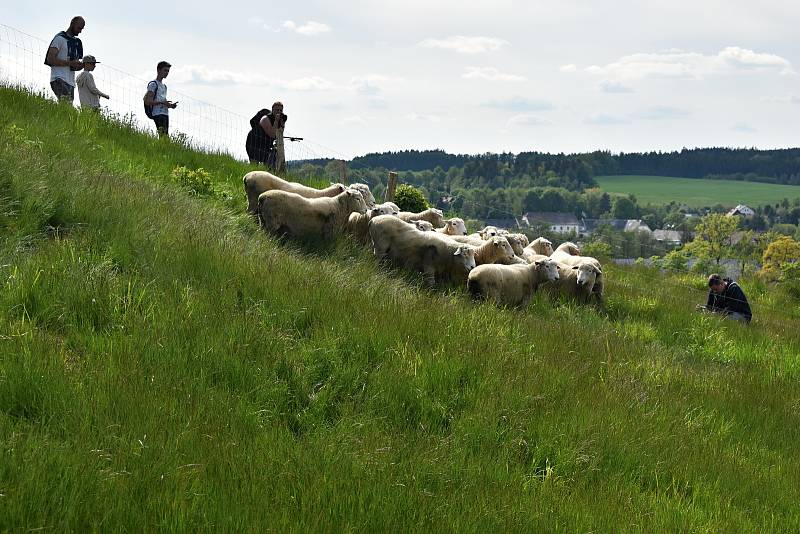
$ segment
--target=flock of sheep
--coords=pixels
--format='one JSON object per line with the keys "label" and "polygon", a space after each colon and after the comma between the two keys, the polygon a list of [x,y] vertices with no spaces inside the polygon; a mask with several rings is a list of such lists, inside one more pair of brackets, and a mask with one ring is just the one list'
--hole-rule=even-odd
{"label": "flock of sheep", "polygon": [[249,212],[257,216],[261,227],[269,233],[299,238],[329,238],[345,232],[362,244],[371,245],[377,260],[423,274],[428,285],[432,287],[439,283],[465,284],[475,298],[491,299],[501,305],[526,306],[540,286],[554,296],[567,295],[586,303],[593,299],[602,304],[603,284],[601,265],[595,258],[582,256],[575,243],[565,242],[554,250],[550,241],[540,237],[530,243],[526,235],[488,226],[476,234],[468,234],[464,221],[459,218],[444,219],[441,210],[429,209],[419,213],[403,212],[392,202],[378,204],[366,184],[343,185],[335,183],[323,190],[284,180],[266,171],[251,171],[243,179]]}

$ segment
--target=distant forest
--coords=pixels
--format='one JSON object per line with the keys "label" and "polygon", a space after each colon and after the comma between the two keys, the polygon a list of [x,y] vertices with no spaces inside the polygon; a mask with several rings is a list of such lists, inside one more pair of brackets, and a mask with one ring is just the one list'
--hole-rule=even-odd
{"label": "distant forest", "polygon": [[414,171],[433,170],[439,167],[446,172],[455,167],[462,169],[465,176],[482,178],[487,184],[503,173],[505,181],[516,178],[542,176],[552,173],[560,177],[563,182],[560,186],[577,191],[596,185],[592,177],[604,175],[648,175],[741,180],[796,185],[800,185],[800,148],[770,150],[719,148],[699,148],[668,152],[625,153],[615,154],[605,151],[574,154],[553,154],[534,152],[470,155],[455,155],[439,150],[408,150],[395,152],[373,153],[354,158],[349,165],[354,169],[380,168],[399,171]]}

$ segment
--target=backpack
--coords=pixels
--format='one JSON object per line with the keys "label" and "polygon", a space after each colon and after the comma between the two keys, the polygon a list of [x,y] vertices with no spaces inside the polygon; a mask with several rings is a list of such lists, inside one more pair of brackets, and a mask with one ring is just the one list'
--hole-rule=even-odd
{"label": "backpack", "polygon": [[[56,35],[56,37],[60,36],[67,40],[68,58],[70,60],[74,60],[81,59],[83,56],[82,42],[78,37],[70,36],[63,30]],[[54,67],[47,61],[47,56],[50,47],[49,46],[45,53],[44,64],[50,67]],[[81,71],[82,69],[76,69]]]}
{"label": "backpack", "polygon": [[[154,117],[152,113],[153,109],[153,106],[149,106],[145,102],[144,107],[145,114],[148,118],[153,119]],[[156,88],[154,92],[154,99],[156,98],[158,89],[158,84],[156,80],[152,80],[154,81],[149,82],[147,86],[148,90],[143,97],[146,98],[146,94],[149,92],[149,86],[154,83],[156,84]]]}

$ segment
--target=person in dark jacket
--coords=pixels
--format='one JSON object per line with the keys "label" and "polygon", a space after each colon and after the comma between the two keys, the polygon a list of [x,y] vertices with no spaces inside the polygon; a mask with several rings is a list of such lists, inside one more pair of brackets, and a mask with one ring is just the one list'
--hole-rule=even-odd
{"label": "person in dark jacket", "polygon": [[275,102],[272,106],[272,110],[262,109],[252,117],[250,121],[251,129],[247,136],[245,148],[251,163],[261,163],[275,170],[277,153],[274,144],[277,134],[277,129],[284,127],[288,117],[283,112],[283,103]]}
{"label": "person in dark jacket", "polygon": [[723,278],[718,274],[713,274],[709,277],[708,284],[710,289],[707,302],[705,306],[699,306],[703,310],[716,313],[720,313],[726,318],[748,323],[752,320],[752,312],[746,297],[740,286],[736,282],[729,278]]}

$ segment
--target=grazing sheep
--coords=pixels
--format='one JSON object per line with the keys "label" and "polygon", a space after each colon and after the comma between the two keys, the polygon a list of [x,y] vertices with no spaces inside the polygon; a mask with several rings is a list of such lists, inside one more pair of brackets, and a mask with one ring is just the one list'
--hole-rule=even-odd
{"label": "grazing sheep", "polygon": [[379,261],[388,260],[396,266],[423,273],[427,284],[432,287],[438,282],[450,280],[460,284],[464,283],[469,273],[475,266],[475,254],[472,248],[460,244],[437,232],[424,232],[396,217],[384,215],[373,218],[369,224],[369,234],[373,242],[374,254]]}
{"label": "grazing sheep", "polygon": [[375,199],[368,185],[364,183],[355,183],[349,186],[354,189],[355,189],[361,193],[364,199],[368,209],[374,208],[376,204]]}
{"label": "grazing sheep", "polygon": [[[376,207],[367,210],[366,213],[352,212],[349,216],[345,228],[345,232],[353,236],[356,241],[362,244],[369,244],[369,239],[368,226],[371,219],[380,215],[394,215],[391,211],[391,207],[383,205],[377,205]],[[425,223],[431,226],[430,223]]]}
{"label": "grazing sheep", "polygon": [[430,222],[422,220],[418,220],[413,223],[417,228],[418,230],[423,231],[434,231],[434,227],[433,226]]}
{"label": "grazing sheep", "polygon": [[558,261],[562,261],[560,258],[568,256],[580,256],[580,249],[575,243],[571,242],[564,242],[557,247],[550,255],[552,257]]}
{"label": "grazing sheep", "polygon": [[413,222],[419,220],[424,220],[430,222],[436,229],[444,226],[445,222],[442,211],[434,208],[431,208],[419,213],[400,211],[398,215],[399,218],[407,222]]}
{"label": "grazing sheep", "polygon": [[261,227],[266,231],[278,234],[286,234],[293,237],[310,237],[321,236],[328,239],[344,229],[351,212],[366,213],[366,205],[363,198],[359,192],[349,188],[335,197],[314,198],[309,199],[297,194],[279,190],[266,191],[259,196],[258,211]]}
{"label": "grazing sheep", "polygon": [[384,210],[389,210],[383,214],[392,214],[398,216],[400,212],[399,208],[394,202],[388,201],[381,204],[374,205],[375,208],[380,208]]}
{"label": "grazing sheep", "polygon": [[515,255],[511,245],[505,237],[493,237],[488,240],[482,242],[479,246],[473,247],[475,254],[475,261],[477,265],[496,263],[508,263],[512,262]]}
{"label": "grazing sheep", "polygon": [[244,188],[248,201],[248,212],[256,214],[258,210],[258,199],[261,193],[271,190],[280,190],[295,193],[307,198],[334,197],[342,192],[347,188],[343,185],[338,183],[330,186],[324,189],[316,189],[294,182],[284,180],[266,171],[251,171],[244,176],[243,180]]}
{"label": "grazing sheep", "polygon": [[507,239],[511,245],[516,255],[520,257],[524,257],[524,249],[529,243],[527,236],[521,233],[507,233],[502,236]]}
{"label": "grazing sheep", "polygon": [[488,240],[489,238],[494,237],[499,235],[497,226],[486,226],[477,233],[485,240]]}
{"label": "grazing sheep", "polygon": [[436,228],[436,232],[448,235],[461,235],[466,236],[467,234],[466,226],[462,218],[452,218],[445,221],[443,227]]}
{"label": "grazing sheep", "polygon": [[586,262],[575,265],[569,265],[557,262],[559,269],[559,279],[548,286],[547,290],[553,296],[564,295],[582,302],[588,302],[593,295],[599,304],[602,304],[603,292],[602,284],[598,286],[602,274],[602,270],[598,266],[591,262]]}
{"label": "grazing sheep", "polygon": [[554,251],[552,246],[552,242],[543,237],[539,237],[530,243],[524,248],[532,254],[538,254],[548,256],[552,255]]}
{"label": "grazing sheep", "polygon": [[559,279],[559,271],[556,263],[547,257],[529,264],[503,265],[480,265],[469,273],[467,287],[473,298],[484,298],[491,299],[501,305],[520,306],[526,306],[539,286],[545,282],[552,282]]}

